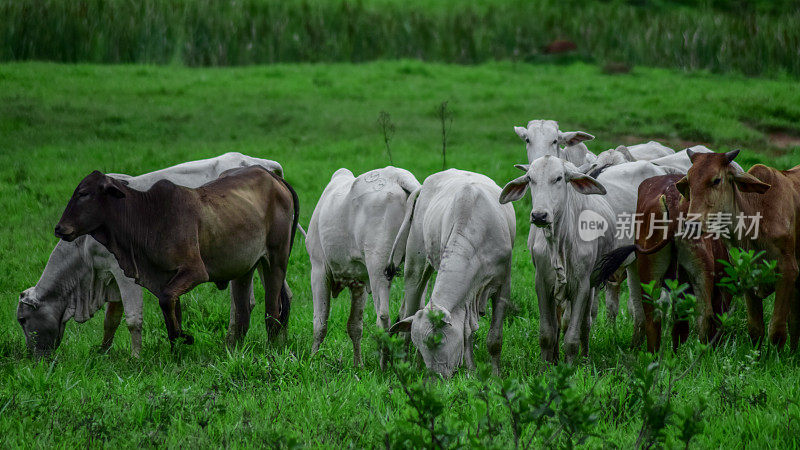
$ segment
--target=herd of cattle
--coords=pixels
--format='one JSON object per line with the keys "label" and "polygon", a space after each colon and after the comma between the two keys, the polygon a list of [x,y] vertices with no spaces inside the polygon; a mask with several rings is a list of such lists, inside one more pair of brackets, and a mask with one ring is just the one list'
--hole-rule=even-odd
{"label": "herd of cattle", "polygon": [[[582,142],[594,138],[585,132],[561,132],[554,120],[534,120],[514,130],[526,144],[527,163],[515,166],[525,173],[502,188],[482,174],[451,169],[429,176],[421,185],[409,171],[392,167],[373,170],[356,177],[347,169],[336,170],[313,211],[305,241],[310,258],[313,305],[313,351],[317,351],[326,336],[331,297],[349,287],[352,300],[347,330],[353,344],[355,365],[361,365],[362,319],[368,293],[372,293],[378,327],[393,333],[407,332],[429,368],[448,377],[462,364],[474,368],[473,337],[490,298],[493,303],[487,343],[495,371],[499,367],[504,313],[510,300],[510,279],[516,224],[512,203],[531,191],[529,248],[533,260],[540,321],[539,337],[543,360],[554,363],[559,357],[561,336],[566,360],[588,352],[590,325],[596,317],[599,291],[604,288],[609,320],[614,321],[619,310],[619,283],[627,276],[635,345],[645,340],[651,352],[660,347],[660,322],[651,302],[643,301],[641,284],[675,277],[690,284],[702,308],[697,327],[701,340],[712,341],[719,324],[717,315],[727,309],[731,300],[716,285],[730,246],[765,251],[765,259],[776,260],[780,277],[774,288],[746,292],[749,336],[756,342],[765,338],[762,299],[774,290],[777,295],[768,338],[779,347],[791,336],[790,347],[795,350],[800,334],[800,295],[797,262],[800,202],[800,166],[784,172],[758,164],[746,172],[733,161],[738,152],[716,153],[700,145],[677,152],[656,142],[608,150],[595,157]],[[231,153],[213,159],[190,162],[140,176],[93,172],[79,183],[54,231],[59,240],[37,284],[21,293],[16,314],[31,352],[46,356],[60,344],[67,321],[85,322],[106,304],[102,349],[109,349],[124,312],[135,357],[141,350],[142,285],[158,298],[170,342],[194,340],[182,330],[180,296],[203,282],[214,282],[220,290],[230,285],[229,345],[234,345],[246,335],[255,303],[252,280],[257,269],[265,289],[265,322],[270,338],[287,326],[292,295],[285,280],[290,251],[299,226],[299,201],[277,162]],[[693,213],[705,233],[709,217],[720,214],[760,216],[759,236],[738,239],[732,231],[719,240],[705,234],[695,239],[678,233],[679,217]],[[615,229],[619,216],[642,216],[644,226],[655,217],[666,219],[668,232],[624,234]],[[389,306],[391,282],[402,263],[406,285],[399,320],[391,324]],[[598,228],[591,239],[577,238],[586,215],[608,226]],[[673,346],[686,339],[690,324],[678,321],[672,330]],[[438,272],[428,297],[429,280],[434,271]]]}

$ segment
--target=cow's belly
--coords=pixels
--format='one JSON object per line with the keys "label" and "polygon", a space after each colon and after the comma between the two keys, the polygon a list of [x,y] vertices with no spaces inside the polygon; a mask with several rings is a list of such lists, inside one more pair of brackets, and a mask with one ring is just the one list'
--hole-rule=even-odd
{"label": "cow's belly", "polygon": [[240,277],[248,273],[266,254],[266,247],[264,239],[247,242],[243,241],[231,242],[227,245],[223,245],[204,251],[202,255],[203,262],[209,277],[209,281],[229,281]]}

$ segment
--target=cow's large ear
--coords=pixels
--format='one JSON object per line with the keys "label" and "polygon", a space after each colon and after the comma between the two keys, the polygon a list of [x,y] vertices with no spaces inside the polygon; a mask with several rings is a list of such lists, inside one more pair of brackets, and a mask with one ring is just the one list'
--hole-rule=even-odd
{"label": "cow's large ear", "polygon": [[515,126],[514,129],[515,133],[524,141],[528,141],[527,133],[527,129],[523,127]]}
{"label": "cow's large ear", "polygon": [[514,167],[522,171],[527,173],[527,172],[529,169],[530,165],[528,164],[515,164]]}
{"label": "cow's large ear", "polygon": [[510,181],[503,189],[498,200],[502,204],[519,200],[524,196],[528,188],[529,176],[527,174]]}
{"label": "cow's large ear", "polygon": [[117,186],[113,180],[107,177],[102,183],[102,191],[107,194],[115,198],[121,199],[125,197],[125,193]]}
{"label": "cow's large ear", "polygon": [[676,187],[679,192],[684,198],[689,199],[689,191],[690,193],[688,178],[685,176],[677,182],[676,183]]}
{"label": "cow's large ear", "polygon": [[631,162],[636,161],[636,160],[630,152],[628,148],[623,145],[621,145],[616,148],[616,151],[620,152],[627,161]]}
{"label": "cow's large ear", "polygon": [[559,144],[566,146],[572,146],[584,141],[593,140],[594,136],[582,131],[571,131],[569,132],[559,132]]}
{"label": "cow's large ear", "polygon": [[761,181],[749,173],[743,172],[734,174],[734,181],[738,189],[742,192],[763,194],[772,186]]}
{"label": "cow's large ear", "polygon": [[390,327],[388,331],[389,335],[393,335],[399,332],[410,332],[413,321],[420,317],[423,313],[424,309],[420,309],[414,314],[404,319],[399,321]]}
{"label": "cow's large ear", "polygon": [[602,184],[590,176],[585,174],[573,171],[568,171],[565,173],[566,179],[579,193],[586,195],[596,194],[601,195],[605,195],[607,191]]}

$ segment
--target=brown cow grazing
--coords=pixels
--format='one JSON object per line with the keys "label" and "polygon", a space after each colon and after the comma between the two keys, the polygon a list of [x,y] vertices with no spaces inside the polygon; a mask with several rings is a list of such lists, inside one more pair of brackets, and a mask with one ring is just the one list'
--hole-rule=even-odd
{"label": "brown cow grazing", "polygon": [[[703,308],[698,324],[701,341],[707,342],[713,339],[719,326],[718,315],[728,310],[731,297],[716,285],[724,274],[720,259],[727,260],[727,251],[720,240],[704,236],[694,236],[684,222],[688,217],[689,203],[683,199],[675,184],[682,179],[681,175],[674,174],[652,177],[642,182],[638,189],[637,216],[640,221],[633,244],[615,250],[602,259],[594,275],[596,283],[614,273],[631,252],[635,252],[641,282],[647,284],[654,280],[658,286],[662,286],[665,279],[670,278],[688,282]],[[643,305],[645,316],[645,330],[648,351],[655,352],[659,350],[661,337],[661,319],[654,317],[654,304],[646,301]],[[673,325],[672,334],[673,349],[686,340],[689,330],[689,323],[685,320],[679,320]]]}
{"label": "brown cow grazing", "polygon": [[296,193],[286,181],[261,167],[252,166],[224,171],[218,179],[195,189],[180,186],[163,179],[144,192],[131,189],[125,183],[95,171],[80,182],[55,229],[56,236],[69,242],[84,234],[89,234],[114,254],[125,274],[150,291],[158,298],[171,344],[180,336],[190,345],[194,339],[182,331],[179,297],[201,283],[214,281],[221,290],[230,281],[236,309],[236,322],[228,343],[239,342],[248,330],[250,315],[249,300],[254,272],[258,267],[266,293],[266,324],[269,337],[286,325],[289,311],[288,296],[282,288],[298,218],[298,201]]}
{"label": "brown cow grazing", "polygon": [[[800,330],[800,306],[797,289],[800,222],[800,166],[784,171],[757,164],[745,173],[732,168],[731,163],[739,151],[735,150],[724,154],[707,153],[699,154],[689,154],[692,165],[686,176],[676,184],[681,193],[689,199],[689,213],[698,214],[705,229],[724,226],[729,235],[725,243],[730,247],[740,247],[746,250],[765,251],[764,260],[777,260],[777,271],[780,277],[775,286],[775,304],[769,331],[769,340],[779,348],[785,344],[787,337],[787,320],[791,338],[790,349],[796,349]],[[745,294],[748,310],[748,328],[751,338],[755,341],[763,340],[764,330],[762,299],[771,292],[760,291]],[[758,233],[742,236],[736,230],[739,215],[746,218],[747,226],[758,225]],[[719,220],[721,214],[731,214],[730,224]]]}

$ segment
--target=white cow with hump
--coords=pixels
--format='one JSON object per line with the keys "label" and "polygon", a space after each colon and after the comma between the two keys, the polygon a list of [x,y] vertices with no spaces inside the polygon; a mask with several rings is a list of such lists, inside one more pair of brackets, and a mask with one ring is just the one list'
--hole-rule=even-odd
{"label": "white cow with hump", "polygon": [[[53,251],[37,284],[20,293],[18,318],[25,334],[28,347],[36,351],[35,345],[49,344],[49,350],[54,350],[61,341],[66,323],[72,318],[79,323],[85,322],[107,303],[101,351],[109,349],[124,312],[127,325],[131,335],[131,354],[136,357],[140,354],[143,306],[142,288],[132,279],[124,275],[114,256],[92,237],[87,235],[70,242],[60,240]],[[230,152],[218,157],[184,163],[161,170],[137,176],[121,174],[108,174],[123,181],[136,190],[147,190],[158,181],[165,179],[179,185],[194,188],[216,179],[223,172],[233,168],[254,165],[259,165],[283,177],[283,170],[280,164],[274,161],[247,156],[236,152]],[[251,309],[255,302],[252,289],[249,294]],[[235,313],[233,300],[231,306],[231,322]],[[30,307],[23,309],[22,304]]]}
{"label": "white cow with hump", "polygon": [[649,141],[649,142],[630,146],[620,145],[614,149],[610,149],[600,153],[595,161],[589,164],[580,167],[580,171],[588,174],[593,177],[597,177],[603,170],[611,166],[636,161],[650,161],[675,154],[674,150],[656,141]]}
{"label": "white cow with hump", "polygon": [[[451,376],[463,360],[470,369],[475,367],[473,352],[473,336],[478,327],[479,315],[485,314],[488,298],[493,299],[493,313],[487,343],[495,372],[499,371],[503,320],[510,293],[512,250],[516,228],[513,206],[498,204],[501,188],[485,175],[450,169],[430,176],[408,200],[403,225],[395,241],[387,273],[392,274],[405,255],[404,319],[393,325],[391,332],[408,332],[428,368],[446,377]],[[423,306],[425,287],[434,270],[438,272],[429,303]]]}
{"label": "white cow with hump", "polygon": [[[395,237],[403,221],[406,201],[410,194],[419,188],[420,184],[410,172],[390,166],[366,172],[356,178],[350,170],[342,168],[335,172],[315,208],[308,229],[306,244],[311,263],[311,282],[314,311],[313,326],[314,332],[313,353],[318,350],[327,333],[331,294],[335,298],[346,286],[351,291],[351,307],[347,328],[354,347],[354,364],[359,367],[362,362],[360,346],[364,308],[368,291],[372,293],[378,327],[387,330],[390,325],[389,307],[391,281],[383,274]],[[385,369],[386,355],[381,354],[381,367]]]}
{"label": "white cow with hump", "polygon": [[[504,203],[521,199],[530,186],[532,196],[531,227],[528,244],[536,269],[535,284],[540,310],[540,343],[544,360],[552,363],[558,359],[559,309],[565,312],[565,354],[568,361],[573,360],[581,347],[584,355],[588,353],[588,340],[593,306],[590,276],[595,263],[612,248],[632,244],[633,235],[617,234],[616,225],[619,218],[627,216],[632,219],[636,209],[638,185],[647,178],[674,172],[643,160],[610,167],[596,179],[579,171],[573,164],[548,155],[538,159],[529,165],[518,165],[526,174],[508,183],[503,190],[500,201]],[[643,336],[644,319],[638,273],[632,259],[626,263],[634,324],[634,342],[640,342]],[[607,303],[616,301],[616,292],[607,293]],[[604,231],[596,236],[589,231],[595,223],[594,229]],[[608,305],[609,309],[617,305]]]}
{"label": "white cow with hump", "polygon": [[563,132],[559,130],[558,122],[551,120],[530,120],[526,127],[514,126],[515,133],[526,143],[526,150],[529,163],[538,158],[547,155],[555,156],[568,161],[578,166],[594,162],[596,156],[590,152],[583,142],[594,139],[592,135],[582,131],[575,131]]}

